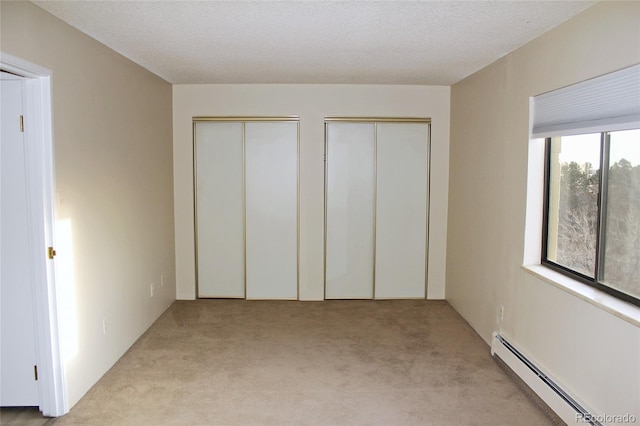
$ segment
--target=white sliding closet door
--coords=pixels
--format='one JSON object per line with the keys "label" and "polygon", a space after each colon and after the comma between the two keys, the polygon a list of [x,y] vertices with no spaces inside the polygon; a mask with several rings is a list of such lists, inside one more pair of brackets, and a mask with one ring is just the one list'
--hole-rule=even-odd
{"label": "white sliding closet door", "polygon": [[243,164],[243,122],[204,122],[195,123],[196,221],[198,297],[245,298],[244,229]]}
{"label": "white sliding closet door", "polygon": [[425,298],[427,216],[428,184],[428,123],[378,123],[377,128],[377,188],[376,231],[375,298]]}
{"label": "white sliding closet door", "polygon": [[298,212],[297,208],[298,144],[298,122],[248,122],[245,126],[246,239],[246,298],[251,299],[297,299],[298,293],[297,276]]}
{"label": "white sliding closet door", "polygon": [[327,154],[326,185],[326,272],[325,299],[368,299],[373,297],[374,246],[374,204],[375,194],[374,123],[353,123],[329,122],[326,126],[326,150]]}

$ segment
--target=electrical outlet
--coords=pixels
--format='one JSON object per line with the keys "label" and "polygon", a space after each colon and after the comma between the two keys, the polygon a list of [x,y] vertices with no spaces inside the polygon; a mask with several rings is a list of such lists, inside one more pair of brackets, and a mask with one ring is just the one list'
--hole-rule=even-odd
{"label": "electrical outlet", "polygon": [[153,298],[154,294],[154,289],[155,291],[154,284],[155,283],[151,283],[150,286],[150,297]]}
{"label": "electrical outlet", "polygon": [[108,330],[108,324],[106,316],[104,319],[103,317],[102,325],[103,331],[103,335],[106,335]]}
{"label": "electrical outlet", "polygon": [[504,306],[502,305],[500,305],[499,310],[499,321],[502,322],[503,322],[504,318]]}

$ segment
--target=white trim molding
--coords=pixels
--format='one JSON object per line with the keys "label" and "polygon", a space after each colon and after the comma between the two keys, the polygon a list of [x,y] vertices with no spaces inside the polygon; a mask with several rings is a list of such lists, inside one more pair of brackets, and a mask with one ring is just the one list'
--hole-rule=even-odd
{"label": "white trim molding", "polygon": [[9,54],[0,51],[0,69],[25,77],[25,122],[33,123],[25,128],[27,183],[27,196],[29,220],[33,244],[32,250],[35,282],[34,291],[35,304],[37,313],[35,318],[38,372],[39,409],[46,416],[59,417],[69,412],[66,390],[59,334],[58,309],[55,275],[55,262],[46,258],[47,247],[54,247],[55,203],[54,205],[55,183],[52,120],[51,81],[52,71]]}

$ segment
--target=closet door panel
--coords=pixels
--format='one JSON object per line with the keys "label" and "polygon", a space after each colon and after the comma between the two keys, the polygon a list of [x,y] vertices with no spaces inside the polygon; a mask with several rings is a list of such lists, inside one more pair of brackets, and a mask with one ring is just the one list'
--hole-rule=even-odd
{"label": "closet door panel", "polygon": [[245,123],[246,225],[247,299],[297,299],[298,284],[297,255],[298,228],[297,221],[298,131],[297,122],[272,122],[268,123]]}
{"label": "closet door panel", "polygon": [[428,178],[428,125],[420,123],[380,123],[377,127],[377,191],[376,238],[375,298],[425,298],[425,275],[427,222]]}
{"label": "closet door panel", "polygon": [[244,246],[243,157],[243,123],[197,122],[195,126],[196,212],[197,226],[196,230],[197,248],[198,297],[243,298],[245,285]]}
{"label": "closet door panel", "polygon": [[374,145],[374,131],[375,127],[373,123],[336,123],[327,123],[326,214],[326,254],[325,299],[368,299],[373,297],[374,225],[374,178],[375,174]]}

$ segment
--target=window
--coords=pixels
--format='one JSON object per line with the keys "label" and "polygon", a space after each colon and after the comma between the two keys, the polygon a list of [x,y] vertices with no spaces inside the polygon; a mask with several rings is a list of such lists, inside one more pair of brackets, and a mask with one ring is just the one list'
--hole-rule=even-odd
{"label": "window", "polygon": [[622,131],[594,133],[546,138],[545,224],[544,228],[542,262],[632,303],[640,305],[640,129]]}
{"label": "window", "polygon": [[545,180],[541,263],[628,302],[640,305],[640,64],[631,67],[533,97],[533,138],[545,138]]}

